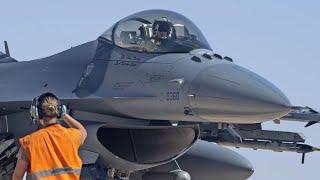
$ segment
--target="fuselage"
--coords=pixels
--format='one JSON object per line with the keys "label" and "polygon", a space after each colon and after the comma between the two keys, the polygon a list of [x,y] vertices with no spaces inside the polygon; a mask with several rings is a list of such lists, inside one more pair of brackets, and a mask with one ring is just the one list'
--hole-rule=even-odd
{"label": "fuselage", "polygon": [[194,121],[223,122],[230,123],[253,123],[276,119],[288,113],[290,109],[290,103],[283,93],[269,82],[256,74],[229,61],[213,54],[211,50],[202,49],[194,50],[188,53],[150,53],[136,52],[121,48],[100,38],[46,58],[28,61],[0,64],[0,101],[17,102],[26,102],[19,108],[26,109],[31,99],[41,93],[49,91],[56,93],[59,97],[73,109],[104,114],[151,120]]}

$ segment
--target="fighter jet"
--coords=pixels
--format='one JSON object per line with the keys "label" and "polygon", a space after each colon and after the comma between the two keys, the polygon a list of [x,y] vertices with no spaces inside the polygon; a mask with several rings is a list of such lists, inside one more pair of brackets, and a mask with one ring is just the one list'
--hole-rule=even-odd
{"label": "fighter jet", "polygon": [[249,178],[254,171],[251,164],[246,158],[222,145],[279,151],[291,151],[303,154],[303,163],[305,154],[319,149],[304,143],[305,139],[300,133],[262,130],[262,122],[271,121],[289,120],[308,122],[308,126],[320,122],[320,116],[318,112],[308,107],[292,106],[287,97],[273,84],[257,74],[236,64],[232,58],[215,53],[202,33],[189,19],[178,13],[165,10],[146,10],[123,18],[96,39],[48,57],[27,61],[18,61],[10,56],[8,45],[5,42],[5,53],[0,53],[0,133],[0,178],[9,177],[16,161],[15,157],[18,147],[16,139],[36,130],[38,126],[30,121],[29,108],[33,98],[45,92],[54,92],[68,107],[69,113],[84,124],[88,132],[88,137],[79,152],[83,162],[81,179],[176,180],[209,180],[213,179],[226,180],[241,180]]}

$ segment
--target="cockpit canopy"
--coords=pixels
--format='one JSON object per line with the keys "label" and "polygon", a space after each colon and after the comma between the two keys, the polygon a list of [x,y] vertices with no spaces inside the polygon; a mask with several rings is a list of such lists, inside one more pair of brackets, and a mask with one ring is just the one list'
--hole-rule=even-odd
{"label": "cockpit canopy", "polygon": [[154,53],[168,53],[172,52],[179,53],[188,52],[195,49],[211,49],[211,48],[199,29],[188,19],[182,15],[171,11],[161,10],[149,10],[136,13],[121,20],[103,34],[101,37],[110,41],[119,47],[135,51]]}

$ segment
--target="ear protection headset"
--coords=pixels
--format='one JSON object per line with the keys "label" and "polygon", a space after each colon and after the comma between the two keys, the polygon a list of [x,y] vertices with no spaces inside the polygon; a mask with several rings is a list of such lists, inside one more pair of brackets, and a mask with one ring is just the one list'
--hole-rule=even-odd
{"label": "ear protection headset", "polygon": [[33,121],[41,119],[46,115],[44,114],[41,105],[42,107],[42,102],[45,97],[51,97],[55,98],[58,102],[57,108],[58,112],[57,117],[59,119],[64,116],[67,110],[67,107],[61,103],[57,96],[52,93],[48,92],[46,93],[39,95],[41,96],[35,97],[32,101],[32,103],[30,109],[30,114]]}

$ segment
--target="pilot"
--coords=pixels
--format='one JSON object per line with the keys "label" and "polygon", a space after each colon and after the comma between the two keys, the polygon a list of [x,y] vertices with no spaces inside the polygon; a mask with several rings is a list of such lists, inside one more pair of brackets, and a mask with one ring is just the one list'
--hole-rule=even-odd
{"label": "pilot", "polygon": [[162,20],[160,21],[155,21],[152,28],[153,32],[153,39],[155,39],[157,41],[165,40],[169,39],[173,37],[173,28],[174,30],[172,23],[167,21]]}
{"label": "pilot", "polygon": [[138,29],[140,32],[140,37],[139,38],[143,39],[143,40],[147,38],[146,35],[146,33],[144,25],[141,25]]}
{"label": "pilot", "polygon": [[[62,105],[57,97],[53,94],[48,92],[43,94],[38,97],[34,98],[30,109],[31,117],[36,119],[37,122],[41,124],[43,128],[35,132],[20,139],[19,140],[21,146],[18,155],[17,164],[13,176],[13,180],[21,180],[27,171],[27,179],[48,179],[52,180],[59,179],[69,180],[80,179],[80,175],[82,164],[82,162],[78,154],[79,147],[84,141],[86,139],[87,133],[84,127],[76,120],[66,113],[66,106]],[[66,128],[57,122],[58,119],[63,119],[70,128]]]}
{"label": "pilot", "polygon": [[146,50],[151,52],[156,51],[160,52],[161,51],[165,51],[167,50],[165,49],[170,47],[170,43],[172,43],[172,40],[175,39],[175,35],[174,28],[171,22],[167,21],[169,20],[163,19],[165,20],[157,20],[153,23],[152,28],[152,33],[151,40],[149,41],[147,41],[146,46],[145,45]]}

